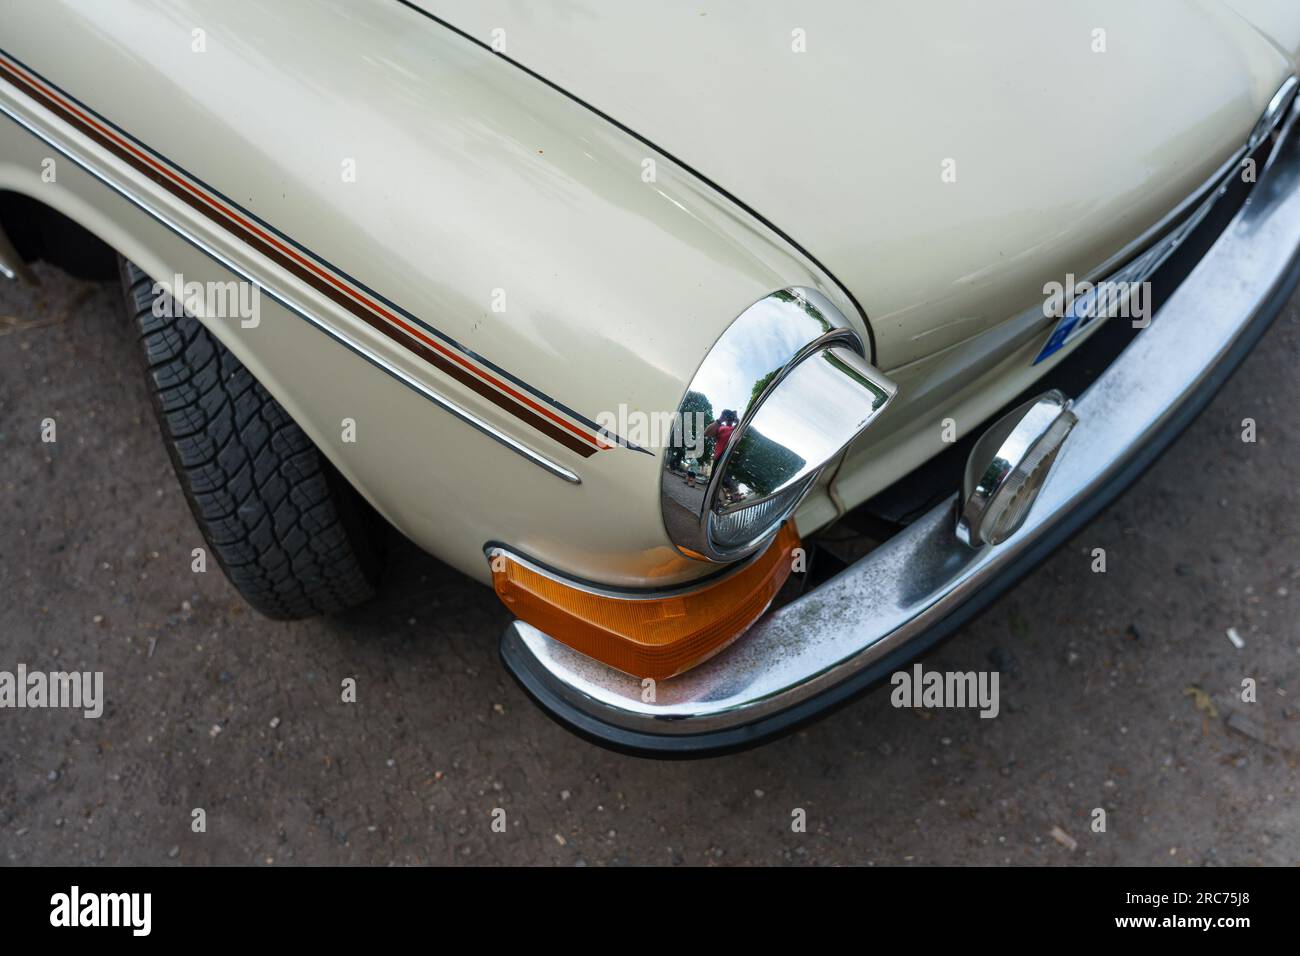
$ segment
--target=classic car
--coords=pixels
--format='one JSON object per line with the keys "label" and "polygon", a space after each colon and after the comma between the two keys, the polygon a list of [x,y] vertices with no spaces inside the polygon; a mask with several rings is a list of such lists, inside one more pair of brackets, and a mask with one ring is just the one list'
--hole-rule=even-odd
{"label": "classic car", "polygon": [[41,257],[85,277],[120,274],[165,442],[209,550],[250,605],[274,619],[341,611],[376,593],[388,524],[447,564],[493,588],[514,617],[499,644],[504,665],[536,702],[569,728],[609,746],[659,755],[698,755],[747,746],[796,727],[871,687],[957,629],[1109,503],[1176,437],[1261,335],[1298,283],[1300,148],[1295,135],[1300,6],[1291,0],[1163,0],[636,3],[548,0],[0,0],[0,270],[21,282]]}

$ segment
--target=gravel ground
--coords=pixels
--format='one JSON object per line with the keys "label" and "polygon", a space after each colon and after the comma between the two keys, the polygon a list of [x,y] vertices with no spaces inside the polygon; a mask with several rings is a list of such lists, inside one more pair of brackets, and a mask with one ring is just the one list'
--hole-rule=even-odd
{"label": "gravel ground", "polygon": [[[1294,467],[1300,459],[1300,300],[1295,301],[1208,410],[1134,489],[928,661],[927,668],[1002,671],[1002,714],[988,721],[969,711],[894,710],[885,691],[863,699],[802,732],[747,753],[702,762],[662,763],[611,754],[571,736],[540,713],[500,668],[495,642],[508,617],[492,594],[407,545],[397,555],[378,602],[347,617],[288,624],[267,622],[246,608],[216,568],[193,574],[190,550],[202,543],[164,453],[113,287],[75,281],[44,267],[40,289],[0,286],[0,669],[103,670],[108,704],[99,721],[64,710],[0,710],[0,860],[15,864],[923,864],[1300,864],[1300,624],[1300,513]],[[340,681],[356,678],[358,702],[340,703]],[[1258,703],[1239,701],[1243,677],[1257,681]],[[1107,550],[1107,574],[1090,571],[1095,547]],[[44,418],[57,421],[57,443],[39,440]],[[1244,417],[1257,421],[1258,442],[1242,443]],[[191,832],[192,809],[206,810],[207,832]],[[1097,807],[1107,811],[1106,832],[1089,828]],[[791,832],[794,810],[806,811],[806,833]],[[505,810],[505,833],[492,830],[494,808]]]}

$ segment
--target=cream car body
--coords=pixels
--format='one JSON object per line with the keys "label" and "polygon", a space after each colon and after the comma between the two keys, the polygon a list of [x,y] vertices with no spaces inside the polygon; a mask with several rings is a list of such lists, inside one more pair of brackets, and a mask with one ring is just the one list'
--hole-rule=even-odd
{"label": "cream car body", "polygon": [[673,412],[706,353],[739,314],[774,290],[801,286],[822,293],[869,346],[868,358],[898,385],[898,399],[802,503],[797,525],[809,534],[942,451],[944,419],[970,433],[1079,344],[1032,365],[1053,322],[1041,313],[1045,282],[1094,276],[1230,162],[1300,58],[1300,11],[1286,0],[1180,0],[964,3],[611,4],[565,0],[42,0],[0,0],[1,189],[24,193],[72,217],[170,288],[173,278],[255,281],[265,292],[258,327],[199,316],[268,389],[355,487],[399,530],[464,573],[489,581],[484,544],[501,541],[569,576],[615,588],[686,583],[713,570],[675,549],[661,519],[659,450],[601,446],[597,422]]}

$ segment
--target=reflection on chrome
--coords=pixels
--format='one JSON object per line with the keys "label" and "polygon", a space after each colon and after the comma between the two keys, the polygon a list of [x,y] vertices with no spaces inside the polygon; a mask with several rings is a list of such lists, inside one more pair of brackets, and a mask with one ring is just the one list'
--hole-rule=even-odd
{"label": "reflection on chrome", "polygon": [[664,454],[660,504],[669,537],[684,555],[724,563],[757,551],[795,509],[824,466],[873,421],[897,391],[893,383],[865,360],[861,339],[831,302],[813,289],[793,288],[776,291],[741,313],[710,351],[679,405],[675,435]]}
{"label": "reflection on chrome", "polygon": [[1071,408],[1071,401],[1058,390],[1051,390],[1017,407],[991,426],[976,443],[967,461],[956,529],[958,539],[972,548],[1000,544],[1017,531],[1025,521],[1065,440],[1078,420]]}

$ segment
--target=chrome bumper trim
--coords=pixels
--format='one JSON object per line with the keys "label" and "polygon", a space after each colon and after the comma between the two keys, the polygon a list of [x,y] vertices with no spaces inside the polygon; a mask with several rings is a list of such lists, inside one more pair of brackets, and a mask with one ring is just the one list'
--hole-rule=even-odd
{"label": "chrome bumper trim", "polygon": [[1299,102],[1288,118],[1284,140],[1245,205],[1149,325],[1074,404],[1078,420],[1023,527],[1000,546],[971,550],[953,532],[955,498],[936,508],[823,586],[763,618],[740,640],[705,664],[656,686],[654,702],[645,702],[642,682],[585,657],[519,621],[507,627],[500,650],[511,673],[554,717],[606,745],[662,755],[697,755],[746,746],[808,720],[879,680],[968,619],[1105,506],[1163,450],[1211,397],[1286,302],[1300,275],[1300,138],[1294,134]]}

